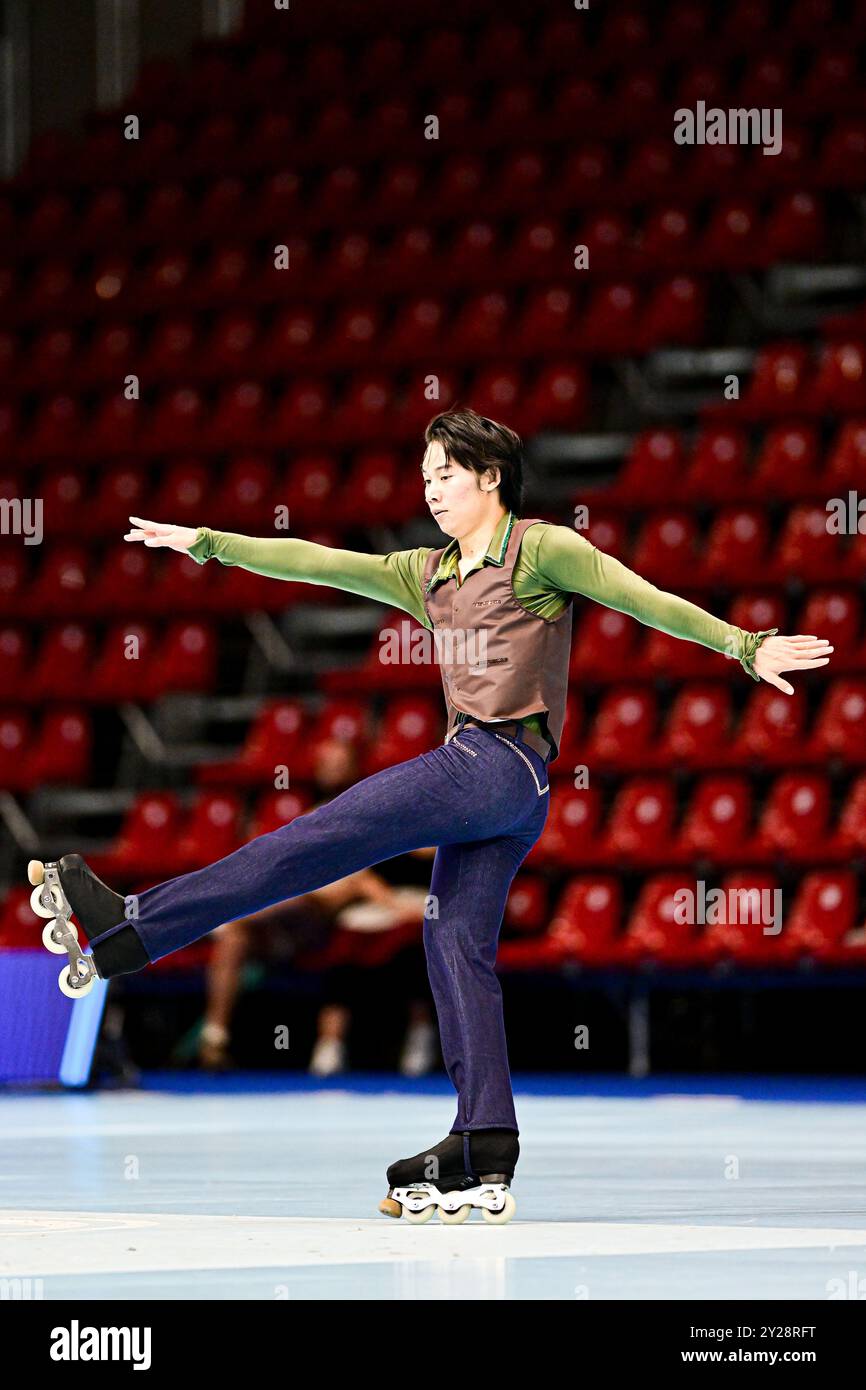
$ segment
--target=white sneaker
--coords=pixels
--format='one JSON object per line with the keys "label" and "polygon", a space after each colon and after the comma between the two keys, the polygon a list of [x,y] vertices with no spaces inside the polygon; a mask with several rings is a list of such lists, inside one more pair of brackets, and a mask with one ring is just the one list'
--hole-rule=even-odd
{"label": "white sneaker", "polygon": [[419,1076],[427,1074],[434,1068],[437,1058],[437,1031],[433,1024],[427,1023],[417,1023],[410,1026],[407,1032],[399,1064],[400,1074],[407,1076]]}
{"label": "white sneaker", "polygon": [[317,1040],[308,1067],[308,1072],[316,1076],[325,1077],[340,1073],[346,1070],[346,1049],[343,1041],[335,1038],[324,1037]]}

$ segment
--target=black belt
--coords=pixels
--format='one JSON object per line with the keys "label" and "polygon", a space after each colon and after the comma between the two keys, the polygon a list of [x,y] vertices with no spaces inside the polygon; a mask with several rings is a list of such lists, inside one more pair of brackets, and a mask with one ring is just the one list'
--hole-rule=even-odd
{"label": "black belt", "polygon": [[552,753],[552,746],[550,742],[534,730],[526,727],[521,720],[501,721],[483,721],[475,717],[466,715],[462,719],[458,717],[457,729],[461,728],[468,724],[476,725],[494,732],[504,733],[515,737],[519,729],[523,731],[522,740],[536,751],[542,759],[546,762]]}

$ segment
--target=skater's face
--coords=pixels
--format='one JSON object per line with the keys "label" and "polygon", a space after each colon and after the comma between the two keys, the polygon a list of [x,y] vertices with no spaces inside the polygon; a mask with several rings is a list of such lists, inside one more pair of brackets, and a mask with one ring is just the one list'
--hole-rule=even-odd
{"label": "skater's face", "polygon": [[426,504],[440,528],[451,538],[468,534],[486,519],[492,509],[498,505],[498,493],[499,469],[493,467],[479,477],[472,468],[467,468],[447,457],[441,443],[435,440],[427,448],[422,465]]}

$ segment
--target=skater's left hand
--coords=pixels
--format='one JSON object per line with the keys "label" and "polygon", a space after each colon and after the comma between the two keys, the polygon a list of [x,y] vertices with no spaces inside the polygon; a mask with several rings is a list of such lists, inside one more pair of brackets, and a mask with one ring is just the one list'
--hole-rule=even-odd
{"label": "skater's left hand", "polygon": [[780,636],[776,635],[763,638],[756,650],[753,662],[754,670],[761,678],[789,695],[794,693],[794,687],[778,674],[783,671],[810,669],[828,664],[833,648],[826,639],[819,639],[813,635]]}

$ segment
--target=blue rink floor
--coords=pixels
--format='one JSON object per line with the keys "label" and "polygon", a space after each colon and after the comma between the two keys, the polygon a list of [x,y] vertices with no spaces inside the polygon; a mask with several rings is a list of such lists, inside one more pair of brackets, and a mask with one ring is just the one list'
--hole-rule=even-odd
{"label": "blue rink floor", "polygon": [[139,1090],[68,1093],[0,1093],[0,1280],[30,1280],[31,1296],[59,1299],[647,1299],[866,1298],[866,1080],[683,1077],[515,1079],[522,1152],[513,1187],[518,1211],[509,1226],[489,1227],[476,1212],[463,1226],[413,1225],[377,1214],[387,1164],[436,1142],[450,1130],[456,1105],[447,1079],[415,1083],[385,1076],[318,1081],[305,1077],[240,1075],[227,1079],[152,1074]]}

